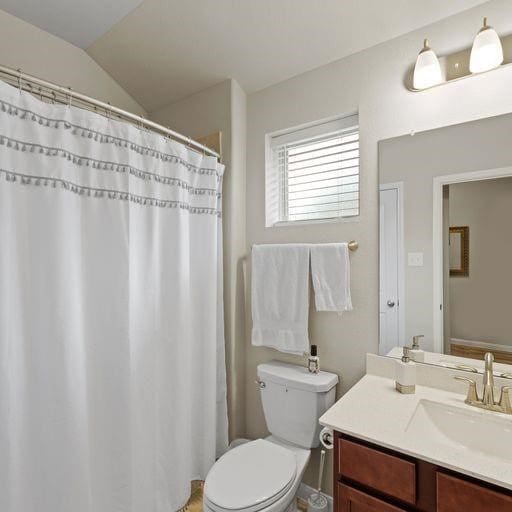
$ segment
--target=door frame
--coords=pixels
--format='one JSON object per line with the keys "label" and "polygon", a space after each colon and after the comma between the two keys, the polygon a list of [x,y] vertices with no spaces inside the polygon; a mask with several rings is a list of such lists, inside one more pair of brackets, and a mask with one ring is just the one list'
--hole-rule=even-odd
{"label": "door frame", "polygon": [[[404,237],[404,221],[403,217],[404,207],[404,181],[384,183],[379,185],[379,215],[380,213],[380,192],[387,190],[397,190],[398,205],[397,218],[398,216],[397,239],[397,250],[398,268],[397,281],[398,295],[397,299],[398,317],[398,342],[399,346],[405,346],[405,260]],[[380,239],[379,241],[379,254],[380,252]],[[380,286],[380,274],[379,276],[379,288]]]}
{"label": "door frame", "polygon": [[433,352],[440,353],[444,353],[444,309],[443,298],[444,286],[443,233],[443,186],[452,184],[508,177],[512,177],[512,167],[505,167],[485,170],[466,172],[437,176],[433,178]]}

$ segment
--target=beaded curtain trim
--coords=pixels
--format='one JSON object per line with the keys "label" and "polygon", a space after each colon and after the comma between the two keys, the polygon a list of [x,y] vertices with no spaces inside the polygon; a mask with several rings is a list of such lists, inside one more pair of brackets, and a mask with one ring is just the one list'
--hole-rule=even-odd
{"label": "beaded curtain trim", "polygon": [[78,154],[61,147],[45,145],[16,139],[3,134],[0,135],[0,149],[31,153],[45,156],[62,158],[77,166],[119,173],[124,173],[144,181],[153,181],[160,184],[177,187],[196,197],[202,196],[215,198],[215,204],[193,205],[184,200],[167,199],[136,194],[128,191],[82,185],[71,180],[59,177],[28,174],[18,170],[0,169],[0,174],[4,175],[6,181],[10,183],[57,188],[85,197],[116,199],[131,202],[140,205],[184,210],[194,214],[208,214],[221,217],[221,194],[222,169],[196,166],[177,155],[141,145],[130,140],[97,131],[63,119],[46,117],[32,110],[15,105],[4,100],[0,100],[0,111],[23,120],[46,127],[65,130],[73,135],[88,139],[91,143],[110,144],[144,156],[148,156],[161,162],[177,164],[191,173],[206,177],[210,176],[215,178],[215,185],[208,187],[199,187],[191,185],[186,179],[166,176],[160,173],[140,169],[129,164],[98,159]]}
{"label": "beaded curtain trim", "polygon": [[0,174],[5,175],[5,180],[12,183],[17,182],[23,185],[29,185],[59,188],[86,197],[115,199],[132,202],[141,205],[155,206],[166,208],[177,208],[197,214],[212,214],[221,217],[221,211],[215,208],[203,207],[196,207],[182,201],[162,199],[146,196],[139,195],[128,192],[111,189],[84,186],[64,179],[45,176],[38,176],[25,174],[9,170],[0,169]]}
{"label": "beaded curtain trim", "polygon": [[62,127],[71,131],[72,134],[93,140],[102,143],[110,143],[120,147],[127,148],[141,155],[148,155],[166,162],[174,162],[182,164],[189,170],[199,174],[222,175],[216,168],[205,168],[194,165],[182,158],[172,153],[166,153],[149,147],[143,146],[127,139],[107,134],[82,126],[72,123],[64,119],[58,119],[45,117],[32,111],[9,103],[0,99],[0,110],[10,115],[16,116],[21,119],[30,120],[43,126],[57,128]]}

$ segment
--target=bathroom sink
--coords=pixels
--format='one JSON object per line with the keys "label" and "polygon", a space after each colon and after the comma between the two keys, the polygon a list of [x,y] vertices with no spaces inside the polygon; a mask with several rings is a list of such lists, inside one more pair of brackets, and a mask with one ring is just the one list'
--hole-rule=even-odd
{"label": "bathroom sink", "polygon": [[418,404],[406,428],[405,435],[413,442],[421,443],[422,439],[442,447],[450,447],[460,451],[462,450],[480,454],[502,462],[512,462],[512,419],[501,416],[491,412],[479,411],[472,411],[462,407],[458,407],[423,399]]}

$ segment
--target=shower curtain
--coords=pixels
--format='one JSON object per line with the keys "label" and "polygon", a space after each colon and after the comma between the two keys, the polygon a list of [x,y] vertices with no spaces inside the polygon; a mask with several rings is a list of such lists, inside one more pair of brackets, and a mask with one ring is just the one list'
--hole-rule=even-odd
{"label": "shower curtain", "polygon": [[192,479],[202,478],[227,445],[227,424],[222,301],[221,206],[222,166],[212,157],[203,156],[161,136],[72,106],[47,104],[4,83],[0,83],[0,511],[10,512],[173,512],[186,503]]}

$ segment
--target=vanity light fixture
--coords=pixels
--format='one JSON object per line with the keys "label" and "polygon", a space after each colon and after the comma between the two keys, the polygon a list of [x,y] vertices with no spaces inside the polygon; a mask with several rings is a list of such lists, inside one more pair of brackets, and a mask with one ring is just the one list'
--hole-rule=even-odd
{"label": "vanity light fixture", "polygon": [[413,83],[414,89],[424,89],[441,83],[442,79],[442,74],[439,61],[434,51],[429,47],[427,38],[424,41],[424,45],[417,58],[414,70]]}
{"label": "vanity light fixture", "polygon": [[487,17],[483,21],[483,26],[475,37],[471,51],[469,68],[472,73],[478,73],[487,71],[495,68],[501,65],[504,59],[502,43],[496,31],[487,24]]}

